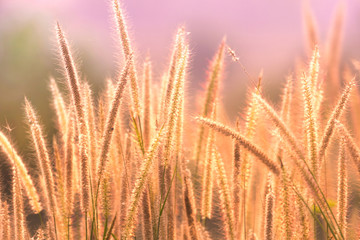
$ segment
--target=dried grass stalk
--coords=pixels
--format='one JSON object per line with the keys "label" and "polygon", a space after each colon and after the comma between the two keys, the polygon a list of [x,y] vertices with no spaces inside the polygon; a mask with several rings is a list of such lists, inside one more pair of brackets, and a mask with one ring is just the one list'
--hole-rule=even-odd
{"label": "dried grass stalk", "polygon": [[351,94],[351,90],[355,85],[355,79],[353,78],[347,85],[344,90],[342,95],[337,104],[332,112],[330,117],[325,128],[323,136],[321,141],[319,145],[319,151],[318,156],[320,167],[323,158],[325,154],[325,152],[330,141],[335,127],[335,121],[339,119],[340,118],[342,113],[346,106],[348,100]]}
{"label": "dried grass stalk", "polygon": [[129,207],[127,211],[127,214],[125,223],[125,227],[123,235],[125,239],[130,239],[134,234],[134,226],[140,201],[143,195],[150,172],[154,158],[162,137],[162,129],[160,129],[156,137],[153,141],[147,153],[141,168],[140,172],[137,176],[135,186],[132,191]]}
{"label": "dried grass stalk", "polygon": [[218,176],[217,178],[218,180],[218,184],[220,192],[221,206],[225,220],[226,232],[226,238],[229,239],[234,240],[235,238],[234,214],[233,209],[233,204],[232,199],[230,193],[230,189],[228,183],[226,174],[223,161],[221,157],[219,152],[215,149],[214,150],[214,156],[216,168]]}
{"label": "dried grass stalk", "polygon": [[13,201],[14,221],[14,233],[15,240],[24,240],[26,239],[25,230],[26,229],[24,216],[23,201],[23,197],[21,191],[20,181],[16,167],[13,167]]}
{"label": "dried grass stalk", "polygon": [[42,209],[41,202],[40,204],[39,196],[31,178],[23,161],[14,148],[6,136],[1,132],[0,133],[0,145],[2,149],[7,156],[13,166],[15,166],[19,174],[19,178],[20,178],[30,202],[32,209],[35,213],[39,213]]}
{"label": "dried grass stalk", "polygon": [[107,113],[106,121],[101,147],[98,163],[99,163],[97,177],[98,175],[98,184],[100,184],[100,181],[107,162],[107,155],[109,151],[112,137],[114,129],[115,122],[119,107],[120,101],[123,95],[124,90],[126,85],[130,67],[132,63],[132,57],[130,57],[127,62],[117,83],[115,91],[108,114]]}
{"label": "dried grass stalk", "polygon": [[80,149],[81,169],[81,181],[82,191],[81,195],[82,199],[82,208],[85,212],[89,209],[90,201],[90,190],[89,167],[88,148],[87,144],[88,138],[87,136],[89,135],[87,125],[85,119],[84,100],[81,95],[80,88],[80,84],[76,68],[70,52],[69,45],[59,24],[59,22],[56,27],[58,41],[61,54],[64,66],[66,70],[68,86],[71,93],[72,99],[72,103],[74,104],[76,112],[76,117],[79,129],[79,145]]}
{"label": "dried grass stalk", "polygon": [[229,136],[238,141],[239,145],[240,144],[247,150],[253,154],[264,164],[276,175],[280,175],[280,169],[278,165],[274,163],[275,162],[269,158],[259,147],[252,143],[247,139],[236,131],[220,123],[211,120],[207,118],[200,117],[196,117],[196,121],[197,120],[202,124],[207,126],[226,136]]}
{"label": "dried grass stalk", "polygon": [[132,105],[132,109],[136,116],[140,116],[141,112],[140,103],[139,91],[137,75],[135,62],[132,56],[133,52],[127,29],[127,25],[121,8],[117,0],[113,0],[113,8],[115,15],[116,22],[122,45],[122,49],[124,54],[127,61],[130,59],[131,65],[130,63],[129,73],[131,92]]}
{"label": "dried grass stalk", "polygon": [[[223,68],[224,62],[225,38],[220,45],[216,54],[213,59],[213,60],[210,64],[209,71],[208,84],[205,97],[205,102],[202,117],[209,117],[212,111],[212,108],[217,97],[221,78],[224,67]],[[196,143],[195,156],[196,166],[198,167],[202,150],[203,141],[204,141],[205,130],[203,126],[200,126],[197,144]]]}
{"label": "dried grass stalk", "polygon": [[345,140],[343,136],[340,141],[340,149],[338,163],[338,172],[337,193],[337,220],[339,224],[340,229],[344,237],[345,236],[346,236],[347,225],[347,221],[348,203],[348,179],[346,163],[345,150]]}
{"label": "dried grass stalk", "polygon": [[45,140],[43,136],[42,131],[34,111],[29,101],[25,97],[25,108],[29,125],[30,126],[31,134],[35,147],[43,179],[45,186],[45,196],[47,200],[47,207],[53,217],[56,217],[57,205],[56,199],[54,179],[48,151],[46,145]]}

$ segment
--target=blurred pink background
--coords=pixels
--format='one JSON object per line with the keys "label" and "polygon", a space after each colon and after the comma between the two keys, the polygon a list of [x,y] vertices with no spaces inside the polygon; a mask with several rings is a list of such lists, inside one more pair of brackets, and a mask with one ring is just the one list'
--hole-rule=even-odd
{"label": "blurred pink background", "polygon": [[[121,2],[127,14],[134,46],[136,47],[139,64],[143,61],[148,52],[153,60],[155,82],[159,80],[162,74],[167,68],[173,39],[177,27],[184,24],[190,33],[189,38],[192,52],[189,76],[188,93],[190,100],[201,87],[206,78],[207,65],[222,39],[226,35],[228,44],[233,48],[250,74],[256,77],[262,68],[264,72],[264,91],[276,101],[285,76],[292,72],[296,59],[306,61],[303,10],[304,1],[278,0],[267,1],[263,0],[232,0],[158,0],[148,1],[142,0],[132,1],[126,0]],[[117,34],[113,27],[111,2],[107,0],[34,0],[30,1],[18,0],[0,0],[0,126],[4,125],[6,120],[15,127],[14,131],[21,144],[21,131],[17,129],[23,123],[22,106],[25,94],[39,110],[45,125],[49,128],[53,123],[49,105],[48,78],[53,75],[56,79],[62,79],[58,58],[54,27],[58,20],[65,31],[78,60],[77,65],[83,76],[97,89],[103,89],[105,78],[115,75],[121,55],[118,49]],[[227,58],[225,77],[223,88],[223,98],[229,115],[233,116],[242,109],[246,90],[251,84],[239,65]],[[343,1],[345,8],[345,14],[342,58],[345,63],[353,58],[360,59],[360,1],[356,0]],[[318,25],[321,43],[326,41],[338,1],[322,1],[318,0],[309,2]]]}

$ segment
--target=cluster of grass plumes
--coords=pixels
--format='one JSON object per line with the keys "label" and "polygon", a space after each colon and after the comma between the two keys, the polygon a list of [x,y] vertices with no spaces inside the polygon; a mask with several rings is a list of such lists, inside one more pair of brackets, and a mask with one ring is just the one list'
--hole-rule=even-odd
{"label": "cluster of grass plumes", "polygon": [[[356,87],[356,80],[348,69],[344,77],[343,90],[339,91],[340,82],[338,60],[339,38],[332,36],[330,42],[336,52],[327,51],[323,59],[321,43],[318,45],[314,20],[306,8],[306,20],[310,45],[308,64],[298,64],[293,75],[287,77],[279,110],[268,102],[261,86],[262,73],[258,84],[250,89],[248,104],[243,121],[237,120],[235,126],[223,123],[220,87],[227,54],[246,71],[233,50],[228,47],[225,39],[221,42],[209,67],[209,73],[198,116],[193,117],[186,114],[187,98],[185,91],[190,59],[189,45],[185,28],[181,26],[177,31],[168,68],[161,80],[161,92],[157,88],[152,73],[152,61],[148,55],[141,70],[130,40],[124,15],[118,1],[113,0],[114,16],[124,58],[122,69],[115,81],[107,80],[105,90],[95,101],[89,83],[80,79],[68,42],[60,24],[56,25],[58,44],[66,79],[67,92],[60,92],[55,79],[50,80],[52,103],[57,118],[57,132],[50,145],[40,123],[40,119],[29,100],[25,98],[25,113],[40,174],[30,172],[26,163],[17,152],[10,138],[10,131],[0,131],[0,149],[12,172],[12,197],[0,196],[0,233],[1,239],[72,239],[195,239],[318,239],[358,239],[360,231],[356,210],[360,207],[348,198],[357,194],[355,184],[359,181],[360,163],[359,135],[352,136],[352,130],[359,133],[359,119],[360,97]],[[339,11],[333,31],[335,35],[341,33],[341,18],[343,14]],[[28,215],[40,223],[35,230],[31,221],[26,221]],[[192,132],[186,131],[188,123],[192,125]]]}

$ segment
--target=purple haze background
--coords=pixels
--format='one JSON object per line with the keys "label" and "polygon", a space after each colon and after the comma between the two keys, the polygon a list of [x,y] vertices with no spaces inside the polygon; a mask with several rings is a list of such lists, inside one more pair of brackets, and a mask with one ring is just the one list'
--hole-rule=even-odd
{"label": "purple haze background", "polygon": [[[122,4],[127,14],[132,40],[137,51],[138,62],[142,63],[148,52],[153,60],[154,72],[154,80],[158,81],[167,67],[176,28],[184,24],[189,33],[189,40],[192,52],[189,74],[188,95],[192,100],[205,81],[207,66],[222,38],[226,35],[228,44],[235,50],[239,58],[252,76],[257,76],[260,70],[264,70],[263,84],[268,96],[276,100],[285,76],[292,72],[296,60],[306,61],[303,10],[304,2],[287,0],[218,1],[210,0],[136,0],[132,1],[124,0]],[[53,123],[53,116],[49,106],[49,93],[47,88],[49,76],[53,76],[59,81],[62,77],[57,52],[54,26],[58,20],[65,31],[77,58],[78,67],[85,78],[98,89],[104,89],[105,77],[114,77],[122,58],[118,46],[117,34],[113,26],[111,2],[99,0],[34,0],[30,1],[18,0],[0,0],[0,126],[7,121],[15,128],[14,132],[21,145],[23,114],[23,99],[25,95],[33,102],[43,119],[45,126],[49,128]],[[225,77],[223,88],[223,98],[229,115],[234,116],[244,105],[245,91],[251,84],[239,65],[227,58]],[[344,32],[342,57],[343,63],[355,58],[360,60],[360,2],[356,0],[343,1],[345,8]],[[310,1],[310,5],[318,25],[321,45],[326,41],[338,1],[327,1]]]}

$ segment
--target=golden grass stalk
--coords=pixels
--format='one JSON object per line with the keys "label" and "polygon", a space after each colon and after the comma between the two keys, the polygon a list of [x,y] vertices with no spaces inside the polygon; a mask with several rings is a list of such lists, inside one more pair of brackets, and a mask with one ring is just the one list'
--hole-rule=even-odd
{"label": "golden grass stalk", "polygon": [[[285,172],[286,167],[283,164],[282,168],[280,182],[280,192],[281,196],[280,200],[281,208],[281,214],[280,221],[282,225],[281,230],[282,235],[285,239],[290,240],[293,235],[293,218],[294,214],[291,211],[291,202],[290,198],[291,198],[289,181],[289,177],[286,170]],[[293,94],[293,80],[290,75],[287,79],[282,99],[281,113],[282,119],[283,117],[285,123],[289,124],[290,118],[291,105]],[[277,158],[284,164],[283,153],[283,149],[280,144],[280,142],[277,142],[277,152],[276,150]],[[266,194],[265,199],[266,201]]]}
{"label": "golden grass stalk", "polygon": [[282,101],[281,112],[281,116],[284,122],[288,124],[290,120],[291,106],[291,104],[293,96],[293,80],[291,76],[288,76],[286,82],[286,84],[284,90]]}
{"label": "golden grass stalk", "polygon": [[165,167],[168,163],[173,143],[174,131],[176,130],[179,111],[179,105],[183,96],[185,77],[186,73],[186,69],[188,61],[189,51],[187,45],[184,49],[180,60],[179,67],[176,77],[175,85],[173,91],[171,99],[171,105],[169,110],[168,125],[165,141],[164,161]]}
{"label": "golden grass stalk", "polygon": [[54,79],[52,77],[50,80],[50,88],[52,95],[52,103],[56,113],[57,118],[58,130],[62,139],[63,142],[65,142],[65,138],[67,122],[67,114],[66,105],[62,96]]}
{"label": "golden grass stalk", "polygon": [[259,101],[260,106],[264,109],[267,115],[272,121],[274,124],[279,130],[281,134],[287,141],[296,154],[298,158],[303,159],[305,159],[303,153],[298,145],[297,141],[293,133],[288,128],[284,122],[278,115],[276,112],[264,99],[257,95],[257,97]]}
{"label": "golden grass stalk", "polygon": [[175,155],[177,159],[181,157],[183,146],[183,137],[184,129],[185,109],[185,90],[184,90],[179,94],[181,94],[180,99],[178,105],[178,116],[176,129],[175,134],[176,132],[175,140],[176,144],[175,151]]}
{"label": "golden grass stalk", "polygon": [[90,199],[90,189],[88,153],[87,152],[88,131],[85,119],[84,106],[84,100],[81,96],[79,79],[77,73],[74,62],[71,55],[68,43],[58,22],[56,27],[57,35],[59,46],[63,61],[64,66],[66,70],[68,86],[70,90],[73,104],[74,104],[77,116],[77,120],[79,129],[79,137],[81,169],[82,203],[82,208],[85,212],[89,209]]}
{"label": "golden grass stalk", "polygon": [[323,136],[319,146],[319,151],[318,156],[320,167],[323,158],[325,154],[326,149],[331,139],[335,126],[335,121],[339,119],[342,113],[346,106],[348,100],[351,94],[351,90],[355,85],[355,79],[352,79],[347,85],[344,90],[340,99],[332,112],[330,117],[325,128]]}
{"label": "golden grass stalk", "polygon": [[[248,214],[249,216],[250,210],[247,206],[251,200],[250,196],[252,190],[249,186],[251,180],[253,163],[248,151],[244,150],[241,159],[240,172],[239,181],[235,184],[241,185],[241,194],[242,196],[240,206],[241,204],[241,219],[239,219],[243,228],[244,238],[247,234],[246,225],[247,219]],[[259,111],[260,107],[258,101],[256,97],[259,93],[259,88],[254,88],[250,94],[250,100],[248,108],[246,114],[246,119],[244,132],[244,136],[250,141],[252,141],[255,135],[256,131],[256,127],[258,123]],[[237,231],[240,235],[241,228]],[[237,130],[239,130],[239,124],[237,124]]]}
{"label": "golden grass stalk", "polygon": [[346,163],[345,150],[345,140],[343,136],[340,141],[340,149],[338,163],[338,172],[337,193],[337,220],[339,224],[340,229],[343,235],[346,236],[347,223],[346,214],[347,216],[348,204],[348,200],[347,202],[348,194],[348,183],[347,185],[348,180]]}
{"label": "golden grass stalk", "polygon": [[196,117],[196,120],[200,122],[202,124],[209,127],[226,136],[228,136],[238,141],[238,143],[242,145],[243,147],[254,155],[276,175],[280,175],[280,169],[278,165],[269,157],[257,146],[251,142],[246,138],[236,131],[227,126],[226,126],[221,123],[212,120],[207,118],[200,117]]}
{"label": "golden grass stalk", "polygon": [[310,161],[311,169],[316,177],[318,175],[318,171],[317,148],[318,150],[317,141],[317,130],[316,115],[314,106],[315,100],[313,86],[317,81],[317,80],[313,78],[317,78],[317,70],[311,70],[312,66],[317,64],[312,61],[318,61],[317,55],[318,55],[317,49],[315,49],[313,58],[310,64],[310,76],[307,77],[305,76],[302,77],[302,85],[304,101],[305,105],[304,114],[307,144],[308,160]]}
{"label": "golden grass stalk", "polygon": [[221,204],[221,208],[225,219],[226,233],[226,238],[229,239],[235,239],[235,232],[234,219],[233,204],[232,199],[230,194],[230,190],[224,166],[224,164],[219,152],[215,149],[213,150],[215,162],[218,177],[217,177],[220,194]]}
{"label": "golden grass stalk", "polygon": [[61,192],[63,187],[62,185],[63,181],[63,176],[62,159],[60,155],[59,143],[55,136],[53,136],[52,141],[52,146],[53,151],[52,158],[53,158],[55,171],[54,176],[55,185],[56,185],[59,192]]}
{"label": "golden grass stalk", "polygon": [[57,206],[55,195],[55,187],[51,165],[48,150],[47,151],[45,140],[43,136],[42,131],[34,111],[29,101],[25,97],[25,108],[28,122],[30,127],[31,133],[35,147],[44,183],[45,183],[45,190],[47,202],[47,207],[48,209],[54,217],[56,216]]}
{"label": "golden grass stalk", "polygon": [[144,105],[144,124],[144,140],[145,148],[149,147],[151,136],[151,122],[152,118],[151,113],[151,93],[152,75],[151,62],[149,58],[147,58],[144,64],[144,97],[143,101]]}
{"label": "golden grass stalk", "polygon": [[60,156],[59,147],[55,136],[53,136],[53,142],[52,140],[53,146],[53,155],[51,156],[54,160],[55,164],[54,169],[54,180],[56,188],[56,200],[58,204],[59,209],[59,213],[62,214],[62,220],[64,221],[59,221],[59,222],[64,228],[60,230],[59,228],[59,233],[66,233],[67,231],[67,226],[63,223],[67,223],[66,212],[67,205],[66,204],[65,194],[63,165],[62,157]]}
{"label": "golden grass stalk", "polygon": [[317,45],[315,45],[314,48],[310,63],[309,64],[308,75],[306,79],[308,81],[302,83],[303,85],[306,84],[309,89],[310,93],[310,95],[314,95],[314,96],[311,96],[312,104],[315,104],[315,96],[316,93],[319,75],[319,68],[320,70],[319,61],[320,58],[319,49]]}
{"label": "golden grass stalk", "polygon": [[[352,91],[349,102],[350,107],[349,111],[351,116],[351,121],[354,128],[353,130],[357,139],[359,139],[360,137],[360,127],[359,129],[360,123],[360,95],[359,91]],[[354,76],[349,66],[345,66],[344,75],[343,73],[344,82],[346,83],[350,82],[353,78]],[[360,64],[358,61],[354,60],[353,59],[352,64],[356,70],[356,71],[360,71]]]}
{"label": "golden grass stalk", "polygon": [[97,174],[98,180],[99,185],[102,175],[102,171],[103,172],[106,166],[107,160],[107,155],[109,151],[115,123],[119,107],[120,101],[123,95],[123,92],[125,88],[131,64],[132,64],[132,57],[130,56],[126,64],[116,85],[115,93],[114,93],[110,108],[108,113],[106,117],[105,129],[104,130],[100,153],[98,163],[98,170]]}
{"label": "golden grass stalk", "polygon": [[[252,201],[251,197],[251,192],[252,190],[250,186],[252,176],[253,162],[250,156],[249,157],[249,152],[245,149],[242,156],[241,161],[242,161],[240,173],[240,181],[241,182],[237,183],[242,185],[242,198],[241,202],[242,212],[242,224],[241,224],[244,228],[244,236],[247,235],[246,225],[247,219],[251,211],[249,207],[249,201]],[[250,95],[250,100],[248,108],[246,114],[246,120],[245,125],[244,136],[250,141],[252,141],[255,135],[258,122],[260,106],[257,97],[259,94],[260,85],[259,87],[253,89]],[[259,75],[259,80],[261,77]]]}
{"label": "golden grass stalk", "polygon": [[189,170],[186,167],[184,162],[183,164],[182,170],[183,172],[183,192],[184,206],[186,214],[187,222],[188,225],[190,238],[193,240],[197,240],[200,239],[198,225],[196,218],[197,213],[196,209],[196,205],[191,178],[191,174]]}
{"label": "golden grass stalk", "polygon": [[127,214],[125,224],[125,228],[123,234],[124,239],[130,239],[134,234],[134,226],[140,201],[143,195],[150,172],[154,158],[162,137],[162,127],[158,132],[146,154],[146,155],[141,167],[140,174],[138,174],[136,179],[135,186],[132,191],[130,202],[128,206]]}
{"label": "golden grass stalk", "polygon": [[167,121],[167,132],[164,141],[163,164],[165,172],[165,184],[160,183],[160,187],[163,188],[161,193],[163,197],[164,190],[164,186],[168,189],[170,189],[167,199],[166,205],[167,209],[167,238],[173,239],[176,235],[176,219],[174,211],[174,184],[172,183],[173,165],[171,158],[171,154],[173,153],[174,137],[176,137],[176,132],[178,125],[179,116],[182,105],[181,105],[183,97],[184,85],[189,52],[188,51],[188,46],[185,46],[182,53],[179,64],[179,68],[177,73],[170,104],[169,109],[169,115]]}
{"label": "golden grass stalk", "polygon": [[306,214],[306,211],[303,203],[301,199],[297,196],[295,203],[298,211],[298,223],[300,226],[299,236],[301,236],[301,239],[304,240],[309,240],[310,238],[310,229],[309,222],[310,222]]}
{"label": "golden grass stalk", "polygon": [[175,239],[176,237],[176,219],[177,221],[175,214],[175,183],[172,179],[173,174],[177,174],[175,173],[174,172],[174,163],[171,163],[166,166],[165,173],[165,183],[166,189],[169,189],[168,192],[166,203],[167,211],[167,239]]}
{"label": "golden grass stalk", "polygon": [[355,141],[346,128],[343,124],[338,121],[336,121],[336,126],[339,132],[339,135],[343,137],[344,137],[346,144],[348,150],[357,168],[359,173],[360,173],[360,150]]}
{"label": "golden grass stalk", "polygon": [[14,233],[15,240],[25,240],[25,229],[26,229],[23,209],[23,197],[21,191],[20,181],[16,167],[14,165],[13,170],[13,201],[14,221]]}
{"label": "golden grass stalk", "polygon": [[[218,94],[218,90],[223,70],[224,60],[225,38],[220,45],[217,52],[214,57],[212,62],[210,64],[209,71],[208,84],[205,96],[205,102],[202,117],[209,117],[212,111],[213,106]],[[204,139],[205,130],[203,126],[200,126],[198,138],[196,145],[195,154],[195,158],[196,166],[198,167],[200,159],[202,152],[202,147]]]}
{"label": "golden grass stalk", "polygon": [[[202,218],[209,218],[210,220],[212,213],[212,205],[213,185],[214,157],[213,153],[213,149],[215,141],[214,129],[209,129],[209,135],[207,140],[206,149],[206,155],[204,165],[204,172],[202,176],[202,187],[201,208],[201,212]],[[212,110],[211,117],[211,119],[215,121],[216,119],[216,106],[214,106]]]}
{"label": "golden grass stalk", "polygon": [[[261,217],[259,213],[258,212],[258,217],[262,219],[259,219],[260,228],[258,228],[259,230],[257,231],[263,235],[264,235],[265,231],[266,223],[266,197],[270,190],[272,185],[273,179],[273,177],[271,173],[268,173],[266,179],[263,180],[264,184],[262,191],[261,201],[262,213],[261,211],[262,215]],[[276,224],[276,220],[278,219],[275,219],[275,226]],[[282,174],[283,171],[283,169],[280,170],[282,170],[281,174]],[[249,233],[251,233],[251,228]],[[280,177],[281,180],[282,175]],[[256,201],[256,200],[257,199],[253,200]]]}
{"label": "golden grass stalk", "polygon": [[[165,182],[166,184],[165,177],[165,165],[163,159],[163,148],[160,147],[157,156],[158,162],[157,160],[158,165],[157,163],[158,172],[157,170],[158,187],[158,191],[161,197],[158,198],[160,198],[159,202],[161,205],[161,200],[166,193],[166,187]],[[164,214],[160,216],[159,212],[158,215],[156,217],[156,218],[160,218],[160,227],[158,235],[162,240],[162,238],[166,239],[166,228],[167,224],[166,219],[166,215]],[[157,209],[156,208],[155,212],[158,212],[161,210]]]}
{"label": "golden grass stalk", "polygon": [[217,98],[220,81],[220,80],[222,76],[224,61],[224,51],[226,43],[224,38],[220,45],[211,65],[210,70],[209,81],[206,93],[204,109],[203,110],[203,115],[204,117],[208,117],[211,113],[214,106],[214,102],[215,102]]}
{"label": "golden grass stalk", "polygon": [[[168,238],[172,239],[176,238],[177,234],[176,232],[177,228],[177,219],[176,212],[177,208],[176,201],[176,181],[171,184],[172,178],[171,180],[173,174],[177,175],[177,171],[173,172],[177,169],[179,159],[182,158],[182,153],[183,145],[182,147],[183,139],[184,103],[185,103],[184,94],[184,88],[185,72],[182,77],[182,90],[180,90],[177,102],[177,116],[175,130],[175,151],[172,151],[173,156],[177,162],[170,162],[170,163],[166,170],[166,181],[167,179],[166,185],[170,190],[169,195],[167,199],[167,214],[168,234]],[[184,66],[180,65],[178,70],[182,71],[183,67]],[[187,48],[185,46],[185,51]],[[184,53],[187,54],[187,52]]]}
{"label": "golden grass stalk", "polygon": [[14,148],[11,144],[7,137],[1,132],[0,133],[0,145],[3,151],[7,156],[10,161],[11,164],[16,167],[16,168],[19,173],[19,178],[20,178],[23,185],[28,198],[29,198],[32,209],[35,213],[39,213],[42,209],[42,208],[37,191],[29,174],[26,167],[23,162],[23,161]]}
{"label": "golden grass stalk", "polygon": [[118,0],[113,0],[113,8],[115,15],[116,22],[118,33],[119,33],[122,45],[122,49],[127,61],[130,57],[131,62],[129,70],[130,85],[131,89],[132,109],[136,116],[140,116],[141,112],[138,86],[138,82],[136,70],[136,66],[134,60],[132,56],[133,51],[131,45],[127,29],[127,25],[121,8],[119,5]]}
{"label": "golden grass stalk", "polygon": [[70,116],[68,119],[66,136],[65,149],[65,163],[64,161],[65,169],[64,183],[65,189],[66,207],[66,211],[68,218],[71,214],[73,209],[73,181],[74,183],[73,174],[73,163],[74,147],[73,149],[74,143],[75,131],[74,127],[75,121],[74,117],[73,108],[70,108],[69,114]]}
{"label": "golden grass stalk", "polygon": [[294,230],[292,227],[293,223],[292,218],[292,213],[290,200],[291,194],[290,196],[289,181],[289,177],[284,169],[282,169],[281,176],[281,193],[282,197],[281,202],[282,214],[281,219],[283,236],[284,236],[286,240],[290,240],[292,239],[293,231]]}
{"label": "golden grass stalk", "polygon": [[267,240],[272,240],[273,238],[274,211],[275,205],[275,196],[272,190],[272,186],[270,184],[269,189],[269,190],[266,196],[266,200],[265,217],[265,226],[264,239]]}
{"label": "golden grass stalk", "polygon": [[185,29],[184,27],[180,27],[177,32],[173,50],[171,58],[171,60],[168,72],[164,82],[166,85],[164,89],[164,93],[165,95],[163,101],[163,106],[162,110],[166,112],[170,104],[172,94],[177,72],[178,71],[180,66],[179,64],[181,61],[181,57],[183,53],[183,50],[185,46]]}
{"label": "golden grass stalk", "polygon": [[96,169],[97,163],[96,161],[98,145],[97,144],[97,133],[95,121],[94,105],[93,101],[92,92],[88,83],[84,82],[82,86],[82,92],[84,101],[85,111],[85,118],[87,125],[88,130],[89,128],[88,135],[88,139],[89,157],[91,169],[91,178],[93,182],[95,182],[96,176]]}
{"label": "golden grass stalk", "polygon": [[234,212],[234,219],[235,223],[236,235],[238,237],[240,237],[239,227],[240,217],[241,197],[241,167],[240,148],[240,144],[235,140],[234,139],[233,148],[234,148],[233,153],[233,176],[232,180],[233,192]]}
{"label": "golden grass stalk", "polygon": [[107,167],[103,172],[101,188],[100,190],[101,194],[101,208],[103,216],[105,221],[108,221],[110,215],[111,209],[110,194],[111,196],[111,180],[109,168],[111,166],[107,166]]}
{"label": "golden grass stalk", "polygon": [[157,119],[159,119],[164,120],[165,118],[166,112],[164,112],[164,109],[167,109],[165,102],[167,91],[167,87],[169,78],[168,78],[166,74],[163,74],[161,78],[161,84],[160,101],[156,107],[161,111],[157,112]]}
{"label": "golden grass stalk", "polygon": [[130,193],[130,172],[129,166],[130,166],[129,162],[132,157],[131,154],[132,154],[131,147],[131,143],[132,138],[127,135],[126,144],[124,164],[124,167],[122,172],[121,181],[120,205],[120,215],[119,219],[120,219],[119,223],[120,229],[120,234],[121,236],[121,231],[123,231],[125,227],[126,215],[127,208],[129,203]]}
{"label": "golden grass stalk", "polygon": [[120,35],[120,39],[122,44],[122,50],[126,58],[130,56],[132,52],[131,44],[130,41],[125,20],[123,16],[124,15],[120,6],[118,0],[113,0],[113,10],[115,14],[116,23],[117,25],[118,31]]}
{"label": "golden grass stalk", "polygon": [[[260,96],[259,93],[258,89],[253,89],[250,98],[249,106],[247,110],[246,116],[245,129],[245,137],[250,138],[248,139],[253,139],[254,135],[255,135],[257,122],[259,115],[259,106],[258,97]],[[246,157],[244,158],[247,158],[247,154]],[[246,167],[250,168],[249,166]],[[249,176],[246,177],[249,178]],[[246,159],[245,162],[247,161]]]}
{"label": "golden grass stalk", "polygon": [[299,172],[306,184],[310,193],[312,194],[313,198],[315,198],[321,206],[322,207],[324,207],[324,203],[325,204],[323,200],[320,196],[320,191],[319,187],[310,171],[311,171],[310,167],[306,162],[304,159],[299,160],[298,157],[294,156],[292,151],[289,149],[285,147],[284,149],[285,149],[288,155],[294,162],[296,169],[300,171]]}

